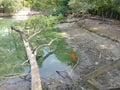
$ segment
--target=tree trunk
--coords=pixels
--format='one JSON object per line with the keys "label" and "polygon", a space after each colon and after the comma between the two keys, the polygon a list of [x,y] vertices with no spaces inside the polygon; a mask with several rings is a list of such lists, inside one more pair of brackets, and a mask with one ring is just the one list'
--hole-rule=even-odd
{"label": "tree trunk", "polygon": [[42,90],[41,79],[40,78],[39,69],[38,65],[36,61],[36,56],[33,52],[30,46],[30,44],[24,33],[23,31],[22,33],[22,31],[15,28],[11,26],[11,29],[14,30],[19,33],[21,37],[26,51],[28,59],[29,59],[31,67],[31,73],[32,79],[31,80],[32,90]]}

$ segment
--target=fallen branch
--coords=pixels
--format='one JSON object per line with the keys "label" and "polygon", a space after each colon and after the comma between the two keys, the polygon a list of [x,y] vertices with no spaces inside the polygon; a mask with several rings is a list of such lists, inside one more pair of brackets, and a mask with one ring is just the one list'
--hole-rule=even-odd
{"label": "fallen branch", "polygon": [[105,90],[107,89],[94,80],[94,78],[110,70],[115,68],[120,67],[120,58],[118,59],[117,60],[113,62],[98,69],[92,72],[84,77],[84,80],[91,85],[99,89],[100,90]]}
{"label": "fallen branch", "polygon": [[20,65],[23,65],[29,61],[29,59],[25,61]]}
{"label": "fallen branch", "polygon": [[77,62],[73,67],[70,73],[71,74],[72,74],[76,67],[79,65],[80,59],[78,58]]}
{"label": "fallen branch", "polygon": [[[64,79],[68,79],[72,81],[73,81],[72,78],[68,72],[64,70],[60,70],[55,72]],[[64,73],[63,75],[61,74]]]}
{"label": "fallen branch", "polygon": [[6,79],[10,78],[8,79],[13,78],[24,76],[29,75],[31,73],[20,74],[22,73],[17,73],[15,74],[9,74],[2,77],[2,75],[0,78],[4,79],[8,78]]}
{"label": "fallen branch", "polygon": [[96,77],[108,71],[117,67],[120,67],[120,58],[116,60],[111,63],[100,68],[96,70],[85,76],[85,78],[86,80],[95,78]]}

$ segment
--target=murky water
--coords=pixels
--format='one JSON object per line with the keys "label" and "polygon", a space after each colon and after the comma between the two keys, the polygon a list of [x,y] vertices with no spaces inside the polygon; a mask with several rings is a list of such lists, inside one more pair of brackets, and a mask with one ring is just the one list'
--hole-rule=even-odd
{"label": "murky water", "polygon": [[[26,56],[24,48],[21,40],[18,35],[10,30],[10,25],[14,22],[16,22],[16,20],[12,19],[1,19],[0,22],[0,76],[4,77],[6,75],[20,73],[28,73],[30,71],[30,67],[31,66],[27,65],[22,66],[22,63],[26,60],[25,57]],[[68,66],[67,62],[70,62],[70,60],[66,60],[64,63],[63,61],[58,59],[55,53],[51,54],[44,60],[40,66],[40,71],[41,77],[45,78],[49,78],[53,77],[54,78],[58,78],[58,73],[57,75],[56,71],[66,70],[65,69],[71,70],[72,67],[70,66]],[[46,46],[43,51],[44,55],[45,55],[49,53],[49,50]]]}
{"label": "murky water", "polygon": [[[57,71],[62,71],[66,70],[71,71],[72,69],[72,67],[67,65],[65,62],[63,63],[62,64],[61,59],[60,61],[54,53],[52,54],[50,54],[43,62],[40,68],[40,74],[43,79],[46,78],[47,79],[48,78],[52,78],[56,79],[60,77],[59,76],[56,72]],[[45,56],[46,55],[49,53],[49,50],[46,46],[43,51]],[[25,72],[29,72],[30,71],[30,67],[28,66],[29,67],[25,67]]]}
{"label": "murky water", "polygon": [[[71,70],[71,66],[69,66],[65,63],[62,63],[61,60],[59,60],[55,54],[51,54],[50,56],[46,58],[42,64],[42,68],[40,68],[41,77],[42,75],[45,79],[45,77],[50,78],[51,77],[58,78],[58,74],[57,76],[56,71],[64,71],[65,69],[70,70]],[[46,46],[44,50],[44,55],[49,53],[49,50]]]}

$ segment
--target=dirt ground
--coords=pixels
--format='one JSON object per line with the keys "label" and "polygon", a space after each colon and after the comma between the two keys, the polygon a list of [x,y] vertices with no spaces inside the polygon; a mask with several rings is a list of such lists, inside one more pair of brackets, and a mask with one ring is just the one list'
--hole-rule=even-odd
{"label": "dirt ground", "polygon": [[[66,41],[71,48],[78,53],[79,57],[79,61],[77,66],[75,70],[79,76],[83,79],[86,77],[90,79],[87,80],[88,83],[90,80],[90,84],[91,84],[101,90],[108,90],[114,88],[119,88],[118,90],[120,90],[120,51],[120,24],[118,25],[113,24],[110,22],[105,22],[97,20],[87,19],[83,20],[81,20],[78,22],[60,24],[59,27],[62,31],[62,35],[65,37]],[[86,87],[83,86],[84,90],[86,90]],[[87,82],[82,82],[85,83]],[[95,72],[96,70],[96,74]]]}
{"label": "dirt ground", "polygon": [[[58,27],[61,29],[63,37],[65,38],[67,44],[75,51],[76,51],[79,57],[79,59],[75,67],[74,66],[74,70],[76,74],[76,78],[72,78],[71,83],[66,83],[61,81],[55,82],[55,81],[51,79],[51,82],[47,84],[47,88],[43,89],[46,90],[120,90],[120,45],[120,25],[115,25],[110,22],[105,22],[97,20],[87,19],[83,20],[81,20],[78,22],[66,23],[58,24]],[[11,84],[13,82],[6,81],[10,84],[0,84],[0,90],[30,90],[30,82],[26,82],[26,83],[21,81],[22,83],[23,84],[19,83]],[[17,89],[15,89],[16,87],[17,85]],[[13,85],[13,87],[12,87],[11,85]],[[10,89],[11,87],[13,88],[11,89]],[[22,88],[22,89],[20,88],[21,86]]]}
{"label": "dirt ground", "polygon": [[3,81],[0,82],[0,90],[30,90],[31,83],[28,81],[22,80],[24,79],[17,78],[13,78],[11,79],[10,79]]}

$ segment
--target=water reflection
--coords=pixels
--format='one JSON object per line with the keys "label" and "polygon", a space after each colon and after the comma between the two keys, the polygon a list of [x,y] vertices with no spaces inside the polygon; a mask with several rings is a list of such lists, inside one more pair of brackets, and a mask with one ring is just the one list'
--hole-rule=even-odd
{"label": "water reflection", "polygon": [[42,77],[48,77],[53,76],[54,78],[58,78],[58,76],[56,72],[56,71],[61,70],[63,70],[67,68],[67,69],[71,69],[71,67],[69,66],[66,65],[68,64],[63,63],[59,60],[58,59],[55,54],[53,54],[51,55],[45,59],[43,63],[42,62],[42,67],[40,69],[40,73]]}
{"label": "water reflection", "polygon": [[[65,70],[63,69],[67,68],[71,69],[71,66],[68,66],[65,62],[61,62],[61,59],[60,61],[54,53],[50,55],[44,60],[44,61],[42,65],[42,69],[41,67],[40,72],[42,72],[43,76],[49,76],[51,74],[56,73],[57,70]],[[46,55],[50,53],[51,51],[49,47],[45,47],[43,53],[44,51],[44,55]],[[66,61],[67,61],[67,60],[66,59]]]}
{"label": "water reflection", "polygon": [[[20,73],[24,71],[26,73],[30,72],[30,67],[28,66],[23,66],[17,65],[16,67],[16,63],[22,64],[25,60],[25,54],[26,56],[22,42],[18,35],[13,36],[12,32],[11,34],[10,31],[10,25],[15,21],[11,19],[3,19],[3,21],[0,21],[0,43],[1,41],[0,46],[0,62],[4,64],[1,64],[0,67],[0,75],[15,73]],[[55,78],[58,78],[58,73],[57,75],[56,71],[61,70],[67,69],[66,68],[70,70],[72,69],[72,68],[71,64],[72,66],[73,61],[69,58],[64,58],[64,56],[62,56],[64,53],[65,57],[67,54],[68,56],[69,57],[69,53],[63,52],[64,50],[58,53],[59,54],[54,53],[50,54],[47,58],[45,58],[41,64],[40,62],[40,73],[42,77],[47,78],[48,76],[48,79],[51,75]],[[51,52],[50,48],[46,47],[45,47],[43,51],[43,56],[45,56]],[[12,71],[14,67],[15,67],[14,71]]]}
{"label": "water reflection", "polygon": [[19,65],[23,62],[24,62],[25,59],[23,58],[25,54],[24,49],[21,43],[21,41],[18,35],[16,34],[14,39],[12,32],[11,34],[10,25],[13,24],[15,21],[16,23],[16,20],[10,19],[1,19],[0,22],[0,75],[1,77],[9,74],[19,73],[23,72],[23,69],[25,69],[21,66]]}
{"label": "water reflection", "polygon": [[3,27],[3,28],[2,32],[3,30],[2,37],[7,37],[9,33],[9,29],[7,27]]}
{"label": "water reflection", "polygon": [[[49,78],[53,78],[58,79],[59,77],[59,75],[55,72],[58,71],[64,71],[66,69],[70,71],[72,70],[72,67],[67,65],[64,61],[64,64],[62,61],[61,63],[61,59],[60,61],[54,53],[53,53],[51,54],[41,63],[40,68],[40,74],[42,78],[47,78],[45,79]],[[47,55],[51,52],[49,48],[50,47],[45,47],[43,51],[45,57]],[[25,70],[25,74],[26,73],[30,72],[30,67],[27,66],[24,70]],[[29,75],[28,78],[30,77]]]}

